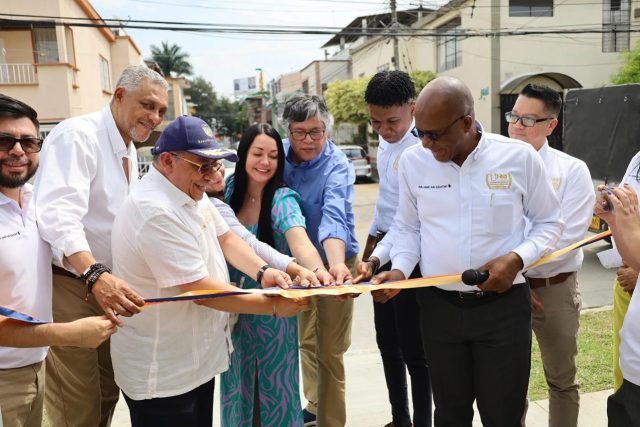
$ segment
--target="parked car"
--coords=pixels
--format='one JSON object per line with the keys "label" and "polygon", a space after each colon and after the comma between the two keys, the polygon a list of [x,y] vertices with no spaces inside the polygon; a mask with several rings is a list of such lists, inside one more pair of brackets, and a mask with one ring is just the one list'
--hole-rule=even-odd
{"label": "parked car", "polygon": [[339,147],[353,163],[355,171],[356,179],[361,179],[369,181],[372,179],[372,169],[370,160],[365,151],[361,146],[355,145],[340,145]]}

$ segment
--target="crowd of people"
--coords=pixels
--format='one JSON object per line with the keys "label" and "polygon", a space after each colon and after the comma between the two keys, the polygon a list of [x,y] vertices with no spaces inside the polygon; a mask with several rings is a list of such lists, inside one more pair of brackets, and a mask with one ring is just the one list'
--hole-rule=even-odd
{"label": "crowd of people", "polygon": [[[222,426],[343,426],[347,424],[344,354],[350,347],[354,296],[285,298],[256,293],[145,307],[145,299],[171,297],[185,292],[301,286],[329,286],[369,280],[373,283],[452,274],[473,268],[488,273],[488,280],[471,287],[462,283],[406,290],[395,288],[373,291],[373,320],[391,407],[389,427],[471,426],[475,402],[484,426],[509,427],[525,425],[533,332],[539,343],[549,394],[549,426],[577,427],[579,406],[576,358],[581,303],[577,277],[584,257],[580,249],[531,269],[538,258],[583,239],[594,211],[609,223],[625,266],[618,270],[615,293],[629,306],[620,334],[620,376],[607,408],[611,426],[640,425],[640,346],[637,341],[640,305],[631,296],[640,268],[640,259],[633,249],[640,241],[640,219],[636,192],[640,160],[633,159],[620,189],[594,188],[586,163],[550,147],[547,138],[557,126],[562,103],[559,93],[544,85],[526,84],[507,116],[509,137],[487,132],[475,116],[474,100],[467,85],[452,77],[437,77],[418,93],[408,73],[382,70],[370,79],[364,97],[372,129],[378,134],[379,193],[361,258],[355,232],[353,166],[331,139],[331,115],[319,96],[301,95],[287,100],[282,119],[285,136],[266,123],[248,127],[235,153],[218,144],[211,128],[198,117],[182,116],[167,124],[152,149],[153,161],[148,173],[139,180],[134,142],[146,141],[167,112],[168,86],[163,77],[143,65],[126,68],[118,80],[111,102],[100,111],[62,121],[42,142],[36,111],[21,101],[0,94],[0,304],[45,321],[31,324],[0,316],[0,426],[41,427],[45,407],[50,426],[109,427],[120,392],[124,396],[133,426],[212,426],[214,379],[219,375]],[[235,173],[225,181],[223,160],[236,162]],[[410,375],[411,412],[406,372]],[[308,404],[301,407],[301,391]]]}

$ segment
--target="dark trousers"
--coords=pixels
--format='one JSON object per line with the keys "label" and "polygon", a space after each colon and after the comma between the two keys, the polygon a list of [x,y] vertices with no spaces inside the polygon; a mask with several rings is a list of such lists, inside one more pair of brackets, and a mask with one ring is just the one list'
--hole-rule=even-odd
{"label": "dark trousers", "polygon": [[157,398],[141,400],[130,399],[125,393],[124,397],[129,409],[132,427],[173,427],[177,426],[192,427],[211,427],[213,420],[214,379],[184,394],[163,398]]}
{"label": "dark trousers", "polygon": [[483,426],[496,427],[520,427],[525,406],[530,370],[531,338],[531,300],[528,286],[521,284],[502,294],[493,294],[475,298],[462,298],[461,293],[433,288],[423,288],[418,291],[418,299],[422,321],[423,340],[427,362],[429,366],[435,406],[435,426],[440,427],[471,427],[473,418],[473,403],[476,399]]}
{"label": "dark trousers", "polygon": [[624,379],[622,386],[612,395],[608,398],[607,403],[608,427],[636,427],[640,426],[640,386],[634,384]]}
{"label": "dark trousers", "polygon": [[[430,427],[432,423],[432,403],[429,370],[424,353],[420,328],[420,320],[419,309],[416,298],[416,289],[404,289],[395,298],[385,303],[374,302],[374,318],[376,333],[376,340],[381,354],[385,376],[392,412],[394,427],[406,427],[411,426],[411,419],[409,409],[407,391],[406,370],[408,370],[411,378],[411,388],[414,412],[413,423],[414,427]],[[421,277],[418,265],[409,278]],[[389,263],[379,269],[379,271],[387,271],[390,267]]]}

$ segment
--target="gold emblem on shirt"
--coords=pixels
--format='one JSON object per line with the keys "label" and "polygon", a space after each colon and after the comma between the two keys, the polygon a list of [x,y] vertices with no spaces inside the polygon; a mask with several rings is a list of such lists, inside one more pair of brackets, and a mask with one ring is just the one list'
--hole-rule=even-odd
{"label": "gold emblem on shirt", "polygon": [[511,188],[512,184],[512,178],[511,173],[488,173],[485,177],[486,183],[489,189],[494,190],[507,190]]}
{"label": "gold emblem on shirt", "polygon": [[555,191],[558,191],[561,185],[562,181],[562,177],[551,177],[551,184]]}

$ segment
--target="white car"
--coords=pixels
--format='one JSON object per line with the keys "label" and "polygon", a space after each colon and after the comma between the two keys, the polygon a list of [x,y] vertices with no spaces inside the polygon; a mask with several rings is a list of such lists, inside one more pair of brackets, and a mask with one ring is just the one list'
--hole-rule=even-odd
{"label": "white car", "polygon": [[339,145],[339,147],[353,163],[356,177],[356,179],[362,179],[370,181],[372,177],[372,169],[369,157],[361,146],[355,145]]}

